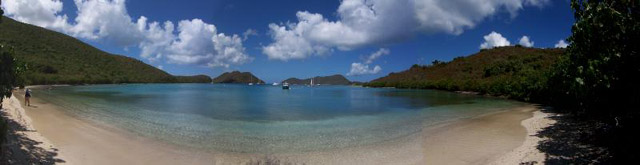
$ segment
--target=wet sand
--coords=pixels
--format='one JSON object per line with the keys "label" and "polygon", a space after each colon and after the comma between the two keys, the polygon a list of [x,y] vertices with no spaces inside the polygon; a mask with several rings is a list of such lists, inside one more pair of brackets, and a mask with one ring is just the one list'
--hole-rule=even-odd
{"label": "wet sand", "polygon": [[[290,154],[269,154],[233,153],[199,150],[182,147],[134,134],[127,131],[106,125],[101,125],[74,117],[65,113],[61,107],[36,99],[32,98],[33,106],[24,108],[28,116],[32,119],[31,123],[36,130],[56,147],[67,163],[78,164],[248,164],[253,164],[269,162],[273,163],[316,164],[489,164],[504,159],[504,155],[519,155],[514,153],[519,148],[535,148],[535,144],[525,143],[530,131],[523,126],[523,121],[533,117],[533,112],[539,112],[537,107],[530,105],[524,106],[486,115],[444,123],[434,126],[425,126],[422,132],[379,144],[322,151]],[[20,93],[16,93],[19,99],[23,101]],[[521,160],[516,157],[512,160]]]}

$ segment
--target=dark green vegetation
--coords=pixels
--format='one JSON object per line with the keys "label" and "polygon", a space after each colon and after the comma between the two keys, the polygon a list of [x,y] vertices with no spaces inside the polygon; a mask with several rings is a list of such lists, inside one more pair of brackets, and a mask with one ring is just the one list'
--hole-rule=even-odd
{"label": "dark green vegetation", "polygon": [[432,65],[426,66],[413,65],[409,70],[397,73],[392,73],[387,76],[372,81],[364,86],[379,87],[415,88],[422,89],[437,89],[455,91],[474,91],[483,94],[498,95],[507,96],[511,98],[526,100],[538,99],[543,94],[539,93],[545,88],[547,79],[552,67],[563,52],[565,51],[561,49],[547,49],[527,48],[516,46],[514,47],[503,47],[480,51],[479,53],[466,57],[459,57],[450,62],[434,61]]}
{"label": "dark green vegetation", "polygon": [[[0,110],[2,110],[2,103],[4,98],[12,96],[12,90],[14,86],[17,86],[17,81],[16,81],[19,69],[16,64],[16,61],[13,56],[13,51],[8,48],[3,45],[5,44],[0,43]],[[3,116],[0,116],[0,155],[4,155],[3,151],[4,151],[3,147],[8,133],[8,125]],[[2,22],[2,14],[4,13],[0,8],[0,25]]]}
{"label": "dark green vegetation", "polygon": [[[168,83],[183,82],[179,80],[191,80],[183,78],[179,79],[163,71],[136,59],[124,56],[110,54],[100,50],[72,37],[56,32],[35,26],[22,23],[3,16],[3,21],[0,25],[0,43],[4,43],[13,47],[16,59],[25,62],[28,68],[23,77],[26,85],[57,84],[99,84],[122,83]],[[194,80],[201,80],[195,77]]]}
{"label": "dark green vegetation", "polygon": [[244,72],[234,71],[232,72],[226,72],[217,77],[213,79],[213,83],[249,83],[264,84],[264,81],[261,80],[249,72]]}
{"label": "dark green vegetation", "polygon": [[290,78],[283,81],[284,82],[286,82],[290,84],[310,84],[311,80],[312,79],[313,79],[314,83],[315,84],[328,85],[347,85],[351,84],[351,82],[343,76],[338,74],[337,75],[327,76],[317,76],[313,78],[311,78],[306,79]]}
{"label": "dark green vegetation", "polygon": [[[18,69],[17,71],[16,62],[10,50],[5,50],[7,49],[4,45],[0,44],[0,109],[2,109],[2,102],[5,97],[10,97],[12,93],[11,93],[14,86],[17,86],[17,81],[16,83]],[[0,155],[4,151],[2,147],[5,141],[8,131],[8,126],[6,121],[4,121],[4,117],[0,115]]]}
{"label": "dark green vegetation", "polygon": [[567,39],[573,44],[568,47],[566,55],[561,58],[552,83],[553,87],[563,89],[567,92],[557,93],[563,101],[576,103],[568,107],[576,107],[581,113],[596,113],[603,112],[602,109],[611,109],[606,112],[616,116],[626,116],[630,113],[637,114],[638,105],[640,105],[640,58],[638,54],[640,50],[640,12],[639,8],[640,2],[636,1],[623,0],[602,2],[590,0],[582,3],[578,1],[572,2],[572,7],[575,11],[576,22],[572,29],[573,34]]}
{"label": "dark green vegetation", "polygon": [[[4,45],[5,44],[0,43],[0,98],[7,97],[11,97],[13,88],[18,85],[18,76],[24,69],[23,67],[19,67],[18,61],[14,57],[12,48]],[[0,103],[3,101],[0,99]],[[0,104],[0,108],[2,108],[1,104]]]}
{"label": "dark green vegetation", "polygon": [[177,80],[178,83],[210,83],[212,82],[212,78],[206,75],[196,75],[192,76],[175,76]]}

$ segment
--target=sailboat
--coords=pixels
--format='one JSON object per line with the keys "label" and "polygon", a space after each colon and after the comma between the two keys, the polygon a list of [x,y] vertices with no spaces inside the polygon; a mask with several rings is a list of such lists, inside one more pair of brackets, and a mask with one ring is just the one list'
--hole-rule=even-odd
{"label": "sailboat", "polygon": [[253,84],[253,79],[252,78],[254,77],[250,77],[251,79],[249,84],[247,85],[252,86]]}

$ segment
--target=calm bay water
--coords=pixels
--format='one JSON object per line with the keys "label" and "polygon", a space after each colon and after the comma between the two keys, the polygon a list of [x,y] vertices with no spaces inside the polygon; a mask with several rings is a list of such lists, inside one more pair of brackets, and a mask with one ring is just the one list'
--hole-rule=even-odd
{"label": "calm bay water", "polygon": [[522,103],[507,100],[429,90],[378,89],[344,86],[292,86],[291,90],[282,90],[280,86],[262,85],[255,86],[220,84],[132,84],[130,85],[107,85],[60,87],[49,90],[44,89],[34,90],[34,95],[38,98],[63,107],[64,111],[74,116],[94,122],[119,127],[137,134],[188,147],[221,151],[255,153],[279,153],[313,151],[375,144],[418,133],[426,126],[452,120],[471,117],[522,105]]}

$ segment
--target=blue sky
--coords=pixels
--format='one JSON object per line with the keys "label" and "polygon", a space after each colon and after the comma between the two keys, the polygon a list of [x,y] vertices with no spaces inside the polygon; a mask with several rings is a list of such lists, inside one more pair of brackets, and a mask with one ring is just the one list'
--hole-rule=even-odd
{"label": "blue sky", "polygon": [[[290,77],[305,78],[318,75],[342,74],[355,81],[367,81],[409,68],[413,64],[427,64],[434,60],[449,61],[455,57],[468,55],[478,52],[481,44],[487,42],[489,47],[506,45],[505,38],[512,45],[518,44],[521,37],[526,35],[534,42],[533,47],[552,48],[560,41],[569,36],[573,18],[568,0],[514,0],[510,1],[488,0],[479,4],[473,1],[445,1],[433,3],[425,0],[400,0],[393,4],[379,0],[310,1],[288,0],[255,1],[235,0],[182,1],[162,0],[107,0],[90,3],[79,0],[4,0],[2,6],[7,16],[15,19],[68,34],[108,52],[129,56],[143,61],[175,75],[205,74],[214,77],[224,72],[236,70],[249,71],[267,82],[278,82]],[[249,28],[256,32],[245,39],[243,35]],[[159,31],[150,30],[152,22],[158,22]],[[173,29],[167,33],[166,21],[171,22]],[[376,51],[380,55],[367,60]],[[148,53],[143,53],[142,48],[149,48]],[[164,38],[153,37],[165,33]],[[35,14],[27,9],[39,10]],[[146,22],[139,21],[142,16]],[[488,35],[494,32],[500,35]]]}

